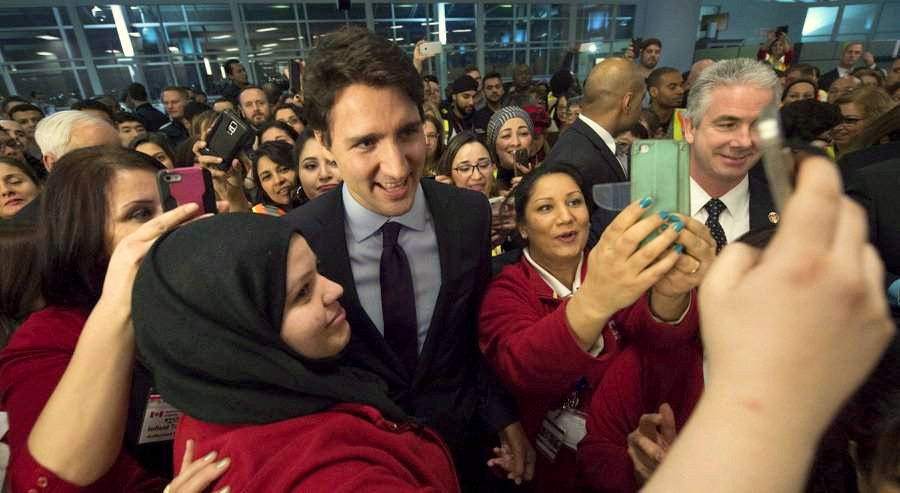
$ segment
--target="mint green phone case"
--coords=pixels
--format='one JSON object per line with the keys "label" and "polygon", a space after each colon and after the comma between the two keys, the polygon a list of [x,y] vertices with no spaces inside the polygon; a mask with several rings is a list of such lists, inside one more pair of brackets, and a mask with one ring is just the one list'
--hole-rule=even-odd
{"label": "mint green phone case", "polygon": [[[685,216],[690,215],[690,146],[686,141],[655,140],[635,140],[631,148],[631,166],[630,175],[631,197],[633,201],[646,197],[652,197],[653,201],[645,214],[645,217],[661,211],[676,212]],[[657,233],[652,233],[644,242],[651,240]]]}

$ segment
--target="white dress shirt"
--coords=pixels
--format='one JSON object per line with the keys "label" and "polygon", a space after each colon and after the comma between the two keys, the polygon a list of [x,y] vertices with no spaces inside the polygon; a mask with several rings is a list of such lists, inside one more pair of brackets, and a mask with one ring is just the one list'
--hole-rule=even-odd
{"label": "white dress shirt", "polygon": [[[735,240],[750,230],[750,209],[749,180],[746,175],[741,182],[725,194],[718,198],[725,204],[726,209],[720,213],[719,222],[729,243]],[[698,221],[705,223],[709,215],[704,206],[712,197],[698,184],[691,177],[690,184],[690,196],[691,216]]]}
{"label": "white dress shirt", "polygon": [[[604,128],[600,125],[586,116],[583,113],[579,115],[579,119],[591,128],[596,133],[606,145],[612,154],[616,157],[616,145],[614,137]],[[627,164],[620,161],[617,156],[617,160],[622,168],[626,176],[628,176]]]}

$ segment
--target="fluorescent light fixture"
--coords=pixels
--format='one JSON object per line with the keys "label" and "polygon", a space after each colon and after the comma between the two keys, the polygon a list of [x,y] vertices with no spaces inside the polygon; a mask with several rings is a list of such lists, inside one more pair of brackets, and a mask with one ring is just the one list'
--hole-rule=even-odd
{"label": "fluorescent light fixture", "polygon": [[390,41],[399,42],[404,40],[404,38],[388,38]]}
{"label": "fluorescent light fixture", "polygon": [[138,32],[129,32],[129,36],[136,38],[140,38],[141,36],[142,35]]}
{"label": "fluorescent light fixture", "polygon": [[38,55],[52,57],[56,57],[54,56],[56,55],[50,52],[40,51],[35,53]]}
{"label": "fluorescent light fixture", "polygon": [[421,23],[422,26],[437,25],[439,25],[439,23],[438,21],[435,21],[431,22],[425,22]]}
{"label": "fluorescent light fixture", "polygon": [[210,62],[208,58],[204,56],[203,60],[204,66],[205,71],[207,75],[212,76],[212,71]]}
{"label": "fluorescent light fixture", "polygon": [[219,65],[220,73],[221,73],[221,77],[223,80],[228,78],[226,73],[223,65]]}
{"label": "fluorescent light fixture", "polygon": [[279,45],[279,43],[270,43],[261,45],[263,48],[271,48]]}
{"label": "fluorescent light fixture", "polygon": [[169,46],[168,49],[169,52],[173,53],[177,53],[179,52],[179,48],[174,46]]}
{"label": "fluorescent light fixture", "polygon": [[270,8],[277,9],[288,9],[291,7],[288,5],[274,5]]}
{"label": "fluorescent light fixture", "polygon": [[295,37],[287,37],[283,38],[279,38],[279,41],[292,41],[298,39]]}
{"label": "fluorescent light fixture", "polygon": [[232,35],[230,34],[222,34],[224,35],[220,35],[212,36],[211,39],[216,40],[227,39],[232,37]]}
{"label": "fluorescent light fixture", "polygon": [[239,51],[239,48],[235,47],[231,47],[233,48],[228,48],[224,50],[227,52],[235,52]]}
{"label": "fluorescent light fixture", "polygon": [[467,33],[472,32],[472,29],[455,29],[450,32],[457,33]]}
{"label": "fluorescent light fixture", "polygon": [[133,58],[129,58],[131,57],[127,58],[117,58],[116,61],[120,63],[123,62],[132,62],[133,60]]}
{"label": "fluorescent light fixture", "polygon": [[438,19],[439,41],[443,44],[447,44],[447,33],[446,22],[445,3],[437,3]]}
{"label": "fluorescent light fixture", "polygon": [[111,5],[110,7],[112,11],[114,21],[120,44],[122,48],[122,53],[127,57],[134,57],[134,51],[125,17],[125,13],[123,7],[120,5]]}
{"label": "fluorescent light fixture", "polygon": [[258,33],[265,32],[269,32],[278,30],[278,28],[276,27],[267,27],[265,28],[260,28],[255,30],[255,32],[260,32]]}
{"label": "fluorescent light fixture", "polygon": [[36,38],[49,41],[60,40],[60,38],[55,36],[49,35],[37,35]]}
{"label": "fluorescent light fixture", "polygon": [[401,29],[404,27],[401,25],[393,25],[388,29],[394,29],[392,30]]}
{"label": "fluorescent light fixture", "polygon": [[498,7],[502,8],[512,8],[512,5],[510,4],[503,4]]}

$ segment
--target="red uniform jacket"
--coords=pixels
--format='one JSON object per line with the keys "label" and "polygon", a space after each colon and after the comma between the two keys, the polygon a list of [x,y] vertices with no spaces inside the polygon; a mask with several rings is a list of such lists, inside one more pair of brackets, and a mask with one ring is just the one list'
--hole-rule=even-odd
{"label": "red uniform jacket", "polygon": [[27,438],[40,413],[66,370],[87,317],[81,310],[73,308],[51,307],[34,313],[20,326],[0,356],[0,405],[9,415],[10,428],[6,440],[10,447],[11,457],[6,479],[12,491],[67,492],[94,492],[103,493],[115,491],[144,492],[160,492],[164,487],[166,482],[142,469],[133,458],[123,451],[109,471],[92,485],[82,487],[66,482],[36,462],[27,449]]}
{"label": "red uniform jacket", "polygon": [[[695,331],[698,324],[697,304],[692,301],[690,309],[680,324],[674,325],[656,322],[650,312],[646,294],[631,306],[616,313],[603,331],[604,351],[596,358],[578,347],[565,316],[566,300],[557,299],[552,290],[523,256],[520,261],[505,268],[489,285],[480,311],[479,330],[480,347],[495,371],[510,391],[517,397],[526,433],[533,443],[540,430],[543,418],[549,410],[558,408],[571,393],[577,381],[585,376],[589,387],[582,393],[579,409],[586,410],[590,402],[592,390],[598,385],[605,371],[624,346],[630,343],[653,346],[665,346],[680,339],[686,331]],[[555,492],[578,491],[580,483],[577,477],[574,454],[568,457],[558,456],[552,464],[539,453],[534,488],[538,491],[551,490]],[[580,275],[584,278],[587,271],[587,256]]]}
{"label": "red uniform jacket", "polygon": [[[175,458],[182,457],[187,439],[195,441],[195,457],[201,457],[213,450],[219,458],[230,457],[231,465],[214,486],[213,491],[229,485],[232,492],[312,493],[401,492],[459,492],[456,474],[449,451],[437,433],[429,429],[388,421],[373,407],[360,404],[341,404],[327,411],[263,425],[220,425],[207,423],[185,416],[177,428],[175,442]],[[176,475],[180,466],[180,459],[175,459]]]}
{"label": "red uniform jacket", "polygon": [[592,399],[587,424],[587,435],[580,444],[577,453],[580,472],[591,490],[607,492],[637,492],[633,464],[627,451],[627,435],[637,428],[642,414],[657,412],[662,402],[672,406],[677,430],[681,430],[687,421],[703,390],[702,348],[697,335],[666,349],[655,349],[635,345],[625,349],[610,366]]}

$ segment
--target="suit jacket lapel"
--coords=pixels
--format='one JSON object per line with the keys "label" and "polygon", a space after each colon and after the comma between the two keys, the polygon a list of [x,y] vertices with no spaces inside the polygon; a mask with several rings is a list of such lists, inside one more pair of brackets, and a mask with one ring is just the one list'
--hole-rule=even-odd
{"label": "suit jacket lapel", "polygon": [[767,185],[755,179],[751,178],[749,182],[750,206],[750,229],[751,231],[766,227],[777,223],[779,216],[775,209],[773,200]]}
{"label": "suit jacket lapel", "polygon": [[615,156],[609,149],[601,137],[589,126],[579,118],[573,126],[573,129],[586,136],[601,155],[606,166],[610,168],[616,176],[618,180],[623,182],[628,180],[618,160]]}

